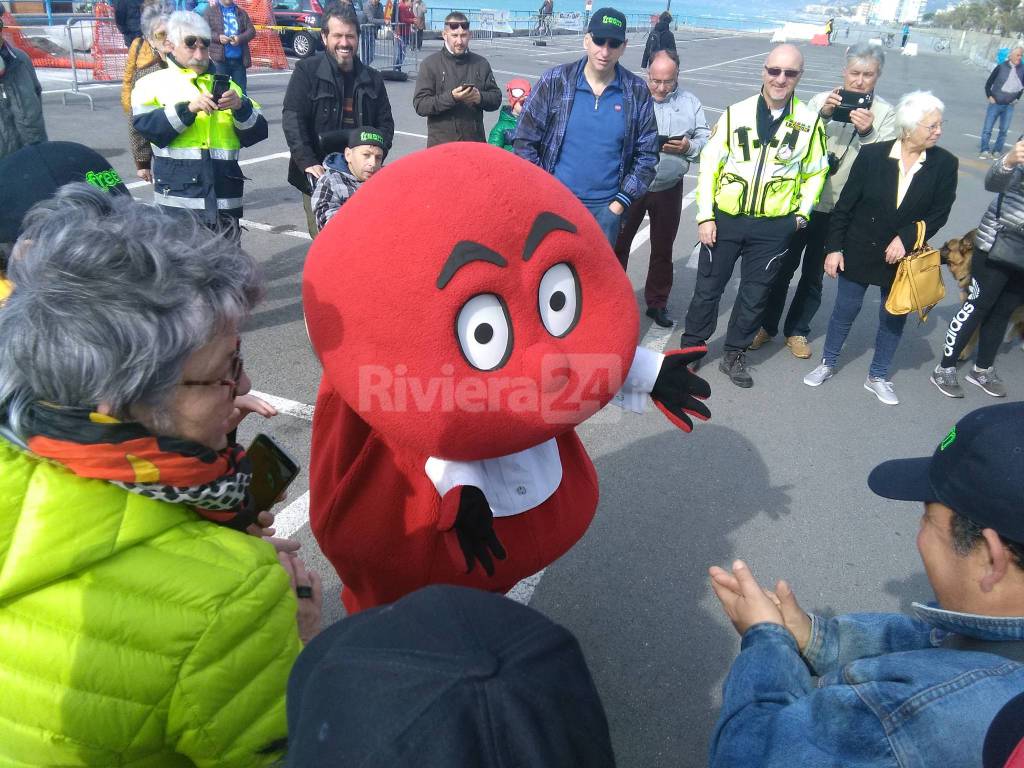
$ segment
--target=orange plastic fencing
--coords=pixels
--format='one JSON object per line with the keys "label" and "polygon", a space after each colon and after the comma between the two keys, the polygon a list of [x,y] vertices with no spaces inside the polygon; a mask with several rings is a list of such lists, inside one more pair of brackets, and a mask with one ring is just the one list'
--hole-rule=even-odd
{"label": "orange plastic fencing", "polygon": [[[69,57],[61,56],[56,56],[31,43],[24,34],[14,18],[9,12],[4,12],[3,21],[4,26],[3,33],[4,38],[14,46],[25,52],[30,58],[34,67],[71,68],[71,62]],[[86,66],[92,66],[87,61]],[[77,65],[82,66],[80,60]]]}
{"label": "orange plastic fencing", "polygon": [[[117,81],[123,78],[127,57],[123,36],[116,26],[113,7],[106,3],[97,3],[93,9],[95,20],[84,19],[71,27],[76,36],[82,31],[92,33],[91,54],[76,53],[75,64],[79,70],[91,70],[95,81]],[[288,69],[288,64],[279,36],[275,31],[258,28],[274,24],[271,0],[237,0],[239,5],[247,11],[258,30],[250,45],[253,69]],[[3,36],[13,45],[28,54],[34,66],[38,68],[72,68],[70,56],[56,56],[31,43],[10,13],[3,13],[4,27]]]}

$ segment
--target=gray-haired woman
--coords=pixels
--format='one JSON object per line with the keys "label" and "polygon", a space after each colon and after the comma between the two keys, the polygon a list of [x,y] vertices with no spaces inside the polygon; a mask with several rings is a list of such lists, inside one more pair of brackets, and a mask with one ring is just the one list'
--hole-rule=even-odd
{"label": "gray-haired woman", "polygon": [[141,38],[136,38],[129,49],[126,61],[121,93],[121,104],[129,119],[128,135],[131,152],[136,165],[138,178],[152,182],[151,166],[152,150],[149,141],[136,131],[132,121],[131,92],[138,80],[151,73],[166,67],[165,61],[168,50],[166,31],[166,21],[175,8],[162,0],[156,0],[145,5],[141,13]]}
{"label": "gray-haired woman", "polygon": [[[174,765],[265,766],[277,759],[285,736],[285,682],[302,640],[314,635],[319,623],[319,581],[289,555],[277,556],[272,545],[240,530],[251,517],[248,459],[225,438],[240,418],[234,397],[250,389],[239,349],[239,326],[261,294],[255,263],[233,243],[151,206],[80,184],[68,186],[30,212],[8,268],[15,289],[0,309],[0,630],[0,763],[47,765]],[[310,598],[296,601],[295,584]]]}

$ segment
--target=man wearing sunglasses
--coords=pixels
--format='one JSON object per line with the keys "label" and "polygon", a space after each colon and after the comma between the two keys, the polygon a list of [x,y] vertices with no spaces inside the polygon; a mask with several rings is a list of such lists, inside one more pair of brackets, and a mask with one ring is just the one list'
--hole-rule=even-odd
{"label": "man wearing sunglasses", "polygon": [[744,357],[761,323],[770,290],[795,232],[807,225],[828,171],[825,136],[819,115],[793,95],[803,71],[803,56],[794,45],[782,44],[772,50],[764,63],[761,93],[726,108],[702,153],[697,188],[697,215],[700,249],[697,282],[686,317],[682,343],[684,347],[704,344],[715,331],[722,293],[730,280],[737,260],[741,261],[741,278],[725,341],[723,359],[718,368],[736,385],[747,389],[754,384]]}
{"label": "man wearing sunglasses", "polygon": [[216,84],[209,56],[211,29],[202,17],[192,12],[180,11],[171,14],[166,23],[167,40],[172,49],[167,58],[167,68],[147,75],[138,81],[132,91],[133,124],[136,130],[151,143],[153,151],[152,169],[155,202],[170,212],[192,211],[209,228],[239,237],[244,178],[238,163],[240,149],[268,138],[268,126],[258,104],[245,95],[237,84],[229,80],[222,93]]}
{"label": "man wearing sunglasses", "polygon": [[427,57],[420,65],[413,102],[416,113],[427,118],[427,147],[454,141],[486,142],[487,138],[483,123],[483,112],[499,110],[502,100],[502,93],[495,80],[489,62],[483,57],[469,50],[470,26],[468,18],[458,11],[447,14],[442,31],[443,45],[441,50]]}
{"label": "man wearing sunglasses", "polygon": [[655,175],[658,158],[657,131],[653,101],[645,81],[617,63],[626,47],[626,17],[616,9],[605,7],[593,12],[584,41],[586,57],[545,71],[525,104],[514,139],[515,153],[558,177],[594,215],[611,245],[615,244],[624,210],[645,194]]}

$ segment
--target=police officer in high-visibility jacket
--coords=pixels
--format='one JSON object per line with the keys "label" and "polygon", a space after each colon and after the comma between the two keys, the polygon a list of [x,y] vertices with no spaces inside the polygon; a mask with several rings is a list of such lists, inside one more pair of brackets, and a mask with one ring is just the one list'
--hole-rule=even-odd
{"label": "police officer in high-visibility jacket", "polygon": [[697,192],[700,250],[697,282],[685,320],[682,347],[704,344],[715,330],[720,299],[738,258],[741,262],[741,280],[729,324],[720,369],[740,388],[754,384],[744,356],[760,325],[772,284],[795,231],[806,226],[824,183],[828,168],[824,130],[817,114],[793,96],[803,70],[803,56],[795,46],[783,44],[773,49],[765,60],[761,93],[727,108],[701,153]]}
{"label": "police officer in high-visibility jacket", "polygon": [[238,237],[241,214],[244,177],[238,164],[239,150],[268,138],[268,126],[258,104],[250,98],[233,82],[218,100],[214,100],[215,81],[208,50],[211,32],[205,20],[194,12],[181,11],[171,14],[166,24],[167,39],[174,48],[167,58],[167,68],[140,78],[132,92],[133,124],[137,131],[151,142],[153,151],[152,172],[155,190],[154,201],[169,210],[191,210],[209,227]]}

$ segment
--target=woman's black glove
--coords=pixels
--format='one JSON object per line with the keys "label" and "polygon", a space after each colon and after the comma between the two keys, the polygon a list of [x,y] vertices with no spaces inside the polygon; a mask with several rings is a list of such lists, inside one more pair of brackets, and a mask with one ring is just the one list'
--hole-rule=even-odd
{"label": "woman's black glove", "polygon": [[493,515],[483,492],[475,486],[457,486],[446,493],[441,502],[441,514],[437,529],[450,534],[445,539],[449,554],[457,564],[464,558],[466,573],[470,573],[478,560],[488,576],[493,576],[495,571],[492,556],[500,561],[506,559],[506,552],[493,530]]}
{"label": "woman's black glove", "polygon": [[650,395],[658,408],[677,426],[688,434],[694,428],[690,416],[706,422],[711,416],[709,409],[701,402],[710,396],[711,390],[707,381],[693,373],[689,368],[689,364],[703,357],[707,352],[707,346],[699,346],[676,350],[666,353],[662,366]]}

